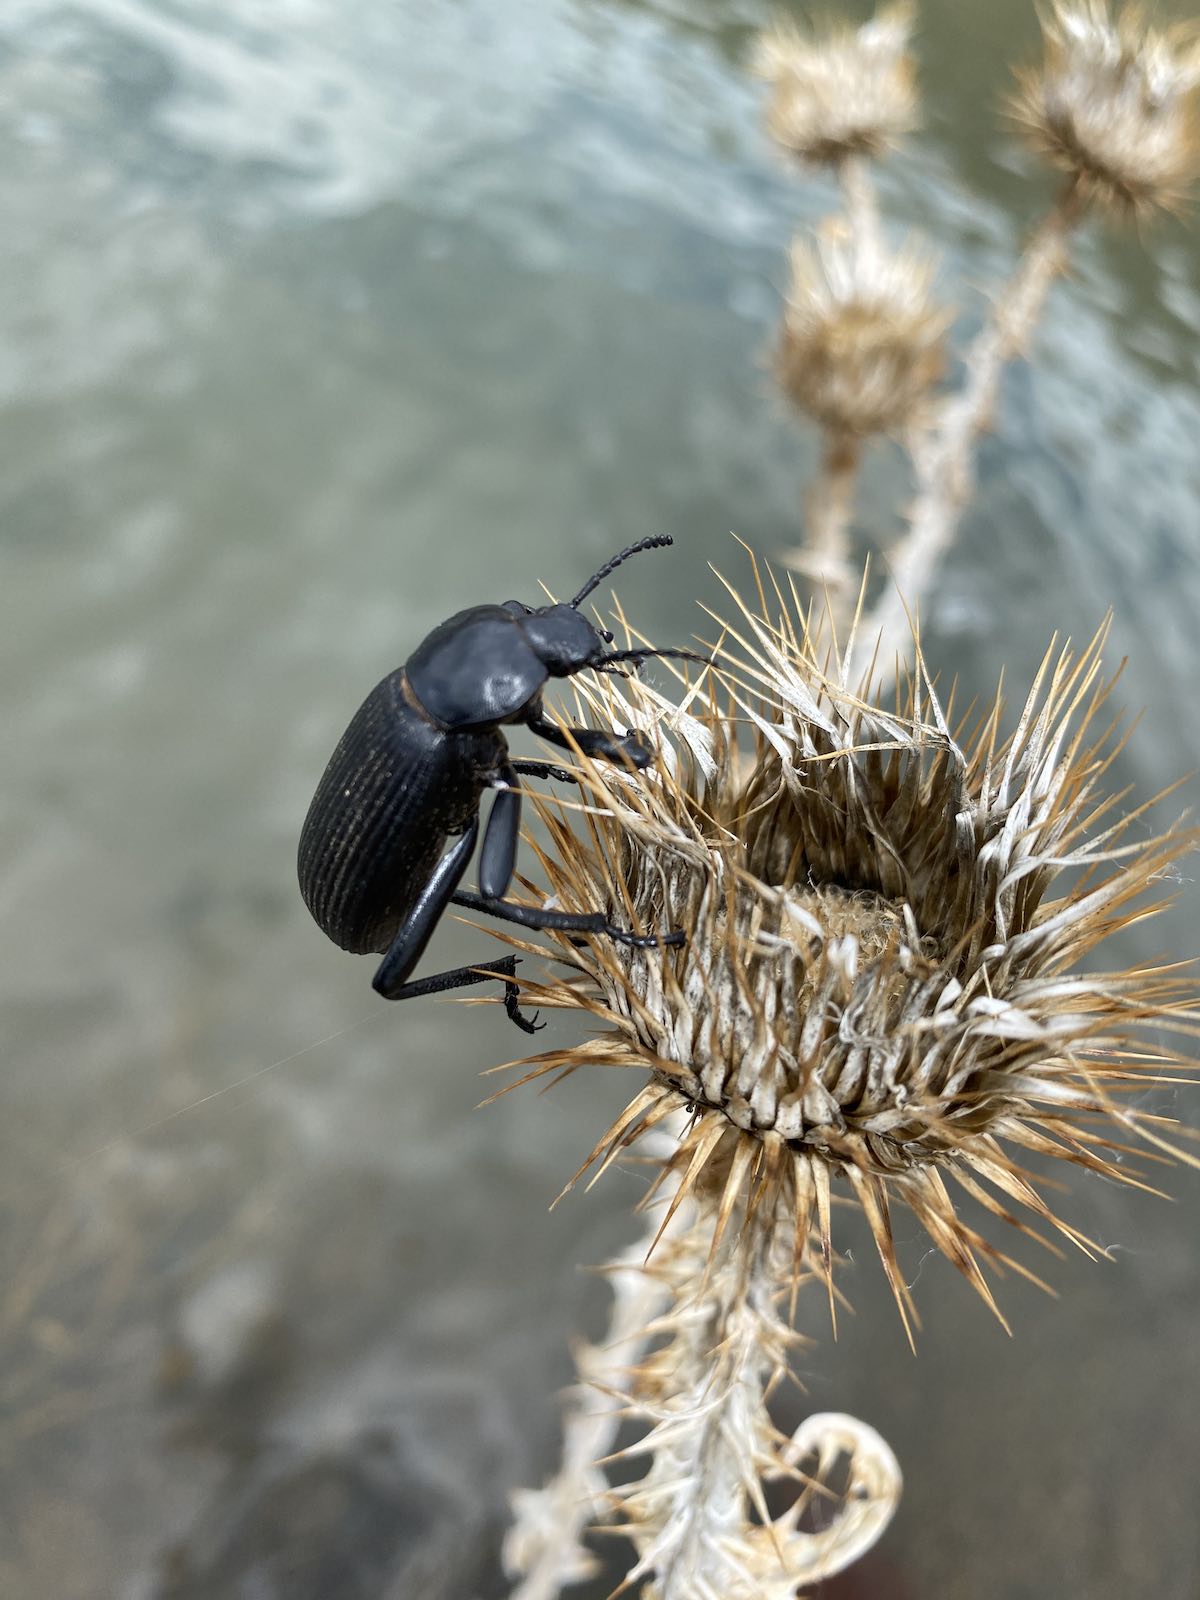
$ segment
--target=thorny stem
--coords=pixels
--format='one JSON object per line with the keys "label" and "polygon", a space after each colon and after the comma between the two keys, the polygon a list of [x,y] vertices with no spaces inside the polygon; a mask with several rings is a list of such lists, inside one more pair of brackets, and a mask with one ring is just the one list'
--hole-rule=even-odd
{"label": "thorny stem", "polygon": [[[542,1489],[517,1491],[513,1497],[514,1521],[503,1542],[502,1561],[507,1576],[520,1576],[509,1600],[556,1600],[563,1588],[592,1574],[598,1564],[581,1539],[608,1502],[608,1483],[598,1463],[611,1453],[622,1421],[624,1400],[611,1386],[616,1373],[636,1368],[643,1358],[656,1321],[668,1302],[669,1290],[643,1266],[659,1231],[659,1218],[654,1216],[644,1235],[611,1263],[608,1273],[615,1297],[603,1344],[581,1346],[576,1359],[579,1383],[563,1422],[562,1465]],[[695,1206],[682,1204],[660,1244],[691,1226]],[[664,1129],[648,1137],[665,1153],[674,1141]]]}
{"label": "thorny stem", "polygon": [[1003,369],[1025,346],[1039,318],[1050,286],[1066,265],[1071,232],[1085,212],[1085,201],[1076,179],[1069,180],[1053,210],[1042,220],[995,305],[992,316],[966,355],[966,380],[960,392],[944,401],[938,421],[924,432],[913,432],[908,442],[918,485],[908,529],[886,555],[890,576],[887,588],[858,634],[860,651],[874,651],[877,639],[880,672],[891,674],[897,662],[910,656],[914,642],[909,616],[927,592],[941,560],[954,540],[963,511],[974,488],[974,449],[992,415]]}
{"label": "thorny stem", "polygon": [[877,248],[880,244],[880,232],[877,196],[866,159],[859,157],[846,157],[838,165],[838,176],[847,215],[852,230],[862,244]]}
{"label": "thorny stem", "polygon": [[[862,454],[860,440],[852,434],[827,428],[823,432],[823,456],[820,470],[806,496],[807,532],[804,544],[786,556],[789,565],[825,585],[831,597],[842,595],[851,588],[849,530],[854,508],[856,485]],[[866,159],[849,155],[837,164],[838,178],[851,231],[863,246],[877,248],[880,241],[878,201]]]}
{"label": "thorny stem", "polygon": [[[563,1470],[548,1488],[516,1497],[517,1524],[505,1546],[506,1565],[526,1575],[511,1600],[553,1600],[561,1586],[593,1570],[579,1536],[603,1506],[611,1510],[639,1553],[621,1588],[654,1600],[791,1600],[797,1588],[836,1574],[870,1548],[889,1521],[898,1501],[901,1477],[893,1455],[876,1433],[853,1419],[829,1414],[810,1418],[789,1438],[776,1430],[766,1401],[798,1338],[779,1309],[794,1269],[794,1240],[790,1214],[784,1227],[769,1207],[749,1217],[744,1208],[712,1250],[719,1210],[711,1191],[683,1218],[683,1207],[661,1238],[649,1267],[636,1266],[634,1252],[621,1258],[614,1282],[618,1297],[607,1347],[582,1351],[579,1371],[605,1391],[598,1404],[583,1405],[567,1420]],[[648,1472],[609,1490],[595,1464],[597,1452],[610,1448],[619,1419],[630,1415],[650,1425],[645,1437],[613,1460],[650,1455]],[[764,1500],[763,1479],[788,1480],[796,1487],[791,1507],[772,1521]],[[819,1531],[800,1531],[797,1524],[809,1506],[818,1511]],[[841,1487],[831,1484],[836,1461],[850,1462]],[[650,1277],[654,1288],[639,1295],[629,1278]]]}
{"label": "thorny stem", "polygon": [[[711,1252],[718,1207],[712,1193],[700,1201],[696,1225],[671,1249],[664,1266],[674,1290],[673,1306],[660,1325],[669,1337],[642,1364],[629,1385],[632,1411],[654,1423],[648,1435],[627,1453],[653,1457],[645,1476],[615,1489],[613,1498],[640,1558],[624,1581],[628,1589],[652,1575],[643,1600],[789,1600],[798,1588],[833,1576],[871,1547],[892,1516],[900,1491],[899,1469],[883,1440],[851,1419],[811,1418],[790,1438],[778,1432],[767,1411],[767,1396],[788,1369],[789,1353],[799,1339],[779,1309],[794,1261],[792,1217],[748,1204]],[[791,1481],[794,1492],[790,1508],[772,1520],[762,1486],[767,1478]],[[835,1460],[844,1453],[851,1457],[849,1481],[843,1490],[826,1481]],[[819,1511],[820,1531],[800,1531],[796,1525],[810,1504]],[[815,1472],[806,1476],[799,1464],[816,1453]]]}
{"label": "thorny stem", "polygon": [[[677,1312],[681,1329],[670,1345],[670,1389],[663,1393],[658,1362],[645,1365],[638,1389],[647,1412],[658,1417],[658,1444],[647,1476],[626,1492],[626,1513],[658,1534],[628,1578],[631,1583],[651,1569],[655,1573],[654,1600],[692,1600],[714,1576],[713,1548],[743,1532],[746,1521],[745,1453],[753,1433],[744,1425],[758,1403],[779,1353],[763,1346],[758,1320],[763,1284],[763,1238],[757,1230],[734,1267],[726,1244],[722,1263],[713,1263],[714,1288]],[[681,1476],[693,1479],[686,1498],[677,1491]]]}
{"label": "thorny stem", "polygon": [[846,591],[850,584],[850,556],[849,529],[854,507],[856,483],[861,456],[861,442],[851,434],[827,429],[824,433],[824,451],[821,471],[807,494],[807,537],[804,545],[788,553],[786,560],[794,569],[803,571],[827,588],[831,596]]}

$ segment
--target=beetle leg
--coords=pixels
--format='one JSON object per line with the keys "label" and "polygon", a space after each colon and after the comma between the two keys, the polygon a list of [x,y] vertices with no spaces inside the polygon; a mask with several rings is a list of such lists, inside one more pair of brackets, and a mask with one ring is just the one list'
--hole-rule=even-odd
{"label": "beetle leg", "polygon": [[513,771],[519,775],[564,782],[578,783],[578,778],[568,770],[553,764],[537,760],[515,759],[511,763]]}
{"label": "beetle leg", "polygon": [[637,770],[645,769],[653,760],[653,750],[637,732],[622,735],[582,728],[560,728],[539,709],[534,709],[526,716],[526,725],[538,736],[572,753],[576,747],[585,755],[618,763],[628,762]]}
{"label": "beetle leg", "polygon": [[609,924],[601,914],[568,913],[546,908],[531,907],[487,897],[467,891],[456,891],[451,897],[454,904],[538,931],[565,931],[604,936],[631,948],[647,948],[682,945],[687,936],[684,930],[675,930],[663,935],[639,935]]}
{"label": "beetle leg", "polygon": [[501,785],[492,806],[482,844],[478,877],[480,892],[488,900],[500,900],[506,894],[513,876],[520,830],[521,792],[517,785],[518,775],[560,778],[567,781],[577,781],[564,769],[538,761],[506,761],[497,768],[492,781]]}
{"label": "beetle leg", "polygon": [[477,815],[449,850],[439,860],[426,886],[393,940],[372,980],[374,989],[387,999],[402,987],[419,960],[439,920],[467,869],[479,832],[479,820]]}
{"label": "beetle leg", "polygon": [[[519,1010],[520,990],[514,981],[506,981],[504,1002],[507,1015],[515,1024],[528,1034],[533,1034],[546,1027],[546,1023],[537,1021],[540,1013],[535,1011],[532,1019],[527,1019]],[[516,958],[510,958],[515,968]]]}
{"label": "beetle leg", "polygon": [[540,1024],[526,1019],[519,1011],[519,989],[513,978],[517,958],[510,956],[476,967],[459,967],[410,982],[405,981],[423,952],[437,922],[449,904],[470,860],[479,832],[479,819],[475,816],[452,848],[441,858],[425,890],[404,925],[400,929],[374,976],[373,987],[388,1000],[402,1000],[474,985],[494,977],[504,980],[506,1011],[511,1020],[528,1033],[536,1032]]}
{"label": "beetle leg", "polygon": [[504,981],[504,1002],[507,1015],[522,1030],[531,1034],[545,1027],[545,1023],[538,1023],[536,1011],[532,1020],[527,1019],[519,1010],[520,990],[514,979],[519,957],[510,955],[477,967],[462,967],[449,970],[407,983],[388,998],[398,1000],[445,992],[493,980],[498,978]]}
{"label": "beetle leg", "polygon": [[517,782],[517,774],[507,761],[499,767],[495,779],[504,785],[496,794],[489,817],[480,854],[478,880],[481,893],[487,899],[501,899],[507,891],[513,877],[520,827],[521,797]]}

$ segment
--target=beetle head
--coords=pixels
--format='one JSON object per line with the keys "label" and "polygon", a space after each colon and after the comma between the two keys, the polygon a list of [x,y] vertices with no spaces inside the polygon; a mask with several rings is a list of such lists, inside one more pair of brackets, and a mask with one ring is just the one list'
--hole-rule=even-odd
{"label": "beetle head", "polygon": [[568,677],[601,660],[605,654],[605,638],[595,626],[569,604],[561,603],[528,611],[522,620],[522,630],[528,643],[552,677]]}
{"label": "beetle head", "polygon": [[524,638],[551,677],[568,677],[589,667],[625,675],[620,664],[629,663],[635,671],[651,656],[693,660],[708,666],[711,659],[688,650],[636,648],[613,652],[604,648],[614,642],[611,631],[591,624],[577,609],[600,582],[632,555],[673,544],[671,536],[651,536],[626,547],[594,574],[572,600],[533,610],[517,600],[505,602],[502,607],[519,619]]}

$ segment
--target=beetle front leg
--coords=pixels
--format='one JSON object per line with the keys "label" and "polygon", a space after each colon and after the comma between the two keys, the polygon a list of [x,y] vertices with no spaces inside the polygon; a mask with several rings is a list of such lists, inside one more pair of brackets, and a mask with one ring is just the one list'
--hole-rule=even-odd
{"label": "beetle front leg", "polygon": [[566,769],[556,765],[538,760],[514,759],[511,764],[514,772],[522,776],[528,776],[546,780],[553,780],[578,784],[579,780],[576,775]]}
{"label": "beetle front leg", "polygon": [[521,793],[517,785],[518,774],[543,777],[557,777],[569,781],[576,781],[570,772],[547,763],[531,761],[506,761],[496,770],[492,781],[501,785],[492,806],[482,844],[478,877],[480,891],[485,899],[500,900],[506,894],[513,876],[520,830]]}
{"label": "beetle front leg", "polygon": [[521,797],[517,782],[517,775],[511,764],[503,763],[496,774],[496,780],[504,785],[497,793],[491,809],[480,855],[478,878],[481,894],[488,899],[501,899],[507,891],[513,877],[520,829]]}
{"label": "beetle front leg", "polygon": [[539,709],[534,709],[526,716],[526,724],[536,735],[562,748],[573,752],[575,748],[591,758],[607,760],[619,764],[627,761],[637,770],[643,770],[651,764],[654,758],[653,750],[638,732],[621,735],[584,728],[561,729]]}

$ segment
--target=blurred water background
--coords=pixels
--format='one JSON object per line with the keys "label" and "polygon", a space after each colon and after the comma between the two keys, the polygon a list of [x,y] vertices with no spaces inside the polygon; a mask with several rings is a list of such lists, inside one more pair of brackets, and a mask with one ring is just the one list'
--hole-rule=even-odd
{"label": "blurred water background", "polygon": [[[815,444],[773,397],[766,366],[790,231],[834,204],[824,180],[797,181],[768,150],[745,60],[769,9],[757,0],[75,0],[5,0],[0,16],[0,634],[3,1118],[0,1124],[0,1594],[27,1600],[494,1600],[507,1492],[551,1470],[571,1334],[602,1326],[604,1288],[580,1269],[631,1236],[632,1177],[546,1210],[626,1088],[597,1074],[479,1111],[480,1074],[522,1044],[494,1008],[383,1005],[368,990],[372,961],[341,956],[310,923],[294,887],[294,841],[316,777],[357,701],[437,620],[473,600],[569,590],[624,541],[670,531],[678,545],[621,576],[630,615],[661,642],[685,642],[718,592],[705,563],[744,572],[731,529],[771,556],[794,544]],[[1080,1180],[1066,1214],[1112,1249],[1113,1264],[1054,1264],[1059,1302],[1009,1282],[1012,1340],[900,1220],[926,1329],[914,1362],[869,1252],[845,1281],[857,1312],[833,1345],[818,1304],[803,1374],[813,1408],[854,1410],[885,1433],[908,1477],[899,1518],[872,1559],[825,1594],[897,1600],[1194,1597],[1200,1590],[1197,1179],[1173,1173],[1174,1205]],[[1120,698],[1146,710],[1116,775],[1147,794],[1197,764],[1200,596],[1200,281],[1194,225],[1169,223],[1138,240],[1091,229],[982,451],[980,492],[926,621],[935,667],[986,693],[1003,663],[1021,686],[1056,629],[1082,639],[1114,607],[1111,660],[1131,654]],[[1007,61],[1036,52],[1036,21],[1024,0],[925,0],[920,44],[928,126],[882,180],[886,222],[933,236],[967,337],[1051,188],[997,127]],[[1124,956],[1196,951],[1198,895],[1186,868],[1175,913],[1124,938]],[[905,479],[884,447],[872,454],[859,522],[889,537]],[[447,926],[426,965],[478,955],[481,935]]]}

